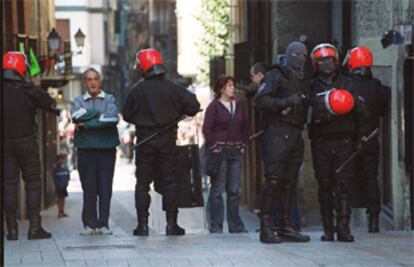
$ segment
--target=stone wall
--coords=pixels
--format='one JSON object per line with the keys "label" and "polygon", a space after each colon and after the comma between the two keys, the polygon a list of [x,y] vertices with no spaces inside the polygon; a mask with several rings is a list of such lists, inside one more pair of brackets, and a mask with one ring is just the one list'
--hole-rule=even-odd
{"label": "stone wall", "polygon": [[272,25],[272,34],[274,46],[273,48],[274,54],[284,53],[287,46],[291,41],[298,40],[300,35],[306,35],[312,42],[319,43],[323,41],[330,41],[331,35],[330,12],[330,2],[325,0],[314,1],[292,0],[280,0],[272,2],[272,16],[273,20]]}

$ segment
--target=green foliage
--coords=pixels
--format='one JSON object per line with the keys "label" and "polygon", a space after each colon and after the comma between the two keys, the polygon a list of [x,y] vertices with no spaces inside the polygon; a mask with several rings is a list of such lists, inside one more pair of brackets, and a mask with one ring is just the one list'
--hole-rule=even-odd
{"label": "green foliage", "polygon": [[202,0],[202,13],[197,18],[200,22],[203,28],[203,37],[197,43],[203,58],[203,63],[200,69],[200,73],[198,80],[203,83],[208,84],[209,80],[209,63],[210,59],[216,56],[224,56],[228,53],[229,45],[230,23],[230,0]]}

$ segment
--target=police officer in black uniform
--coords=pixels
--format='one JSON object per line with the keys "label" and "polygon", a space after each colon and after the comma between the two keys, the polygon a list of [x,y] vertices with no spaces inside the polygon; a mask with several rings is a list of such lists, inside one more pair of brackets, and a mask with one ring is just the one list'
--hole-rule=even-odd
{"label": "police officer in black uniform", "polygon": [[42,109],[59,115],[59,111],[53,108],[55,101],[44,91],[38,88],[32,83],[25,80],[26,73],[28,70],[27,58],[23,53],[12,51],[6,53],[3,57],[3,84],[2,88],[3,100],[3,132],[4,136],[3,145],[3,163],[4,208],[6,218],[7,232],[7,240],[18,240],[18,229],[16,217],[17,207],[18,183],[19,185],[20,175],[25,183],[26,199],[26,203],[29,220],[29,224],[28,239],[46,239],[51,237],[51,234],[45,231],[41,226],[41,218],[40,214],[41,204],[41,168],[37,141],[35,135],[35,119],[36,109]]}
{"label": "police officer in black uniform", "polygon": [[[330,90],[334,88],[347,89],[346,82],[338,76],[338,54],[336,49],[333,45],[324,43],[317,46],[312,50],[311,57],[315,76],[310,85],[310,116],[309,131],[315,175],[319,183],[318,197],[324,233],[321,237],[321,241],[334,241],[334,221],[333,212],[335,208],[337,220],[336,227],[338,241],[351,242],[355,239],[351,234],[349,225],[351,212],[349,197],[349,184],[355,173],[355,166],[352,161],[337,174],[336,170],[355,152],[357,141],[368,132],[366,125],[367,111],[361,103],[346,90]],[[348,99],[348,101],[340,102],[335,102],[336,99]]]}
{"label": "police officer in black uniform", "polygon": [[[291,200],[292,190],[296,190],[296,180],[301,163],[303,159],[304,147],[302,132],[306,117],[308,80],[304,76],[304,66],[307,54],[307,49],[302,43],[295,41],[288,45],[286,52],[288,59],[287,66],[276,67],[267,73],[264,81],[258,91],[255,99],[257,107],[266,114],[269,119],[268,124],[263,136],[263,147],[266,160],[265,165],[265,180],[262,191],[260,241],[266,243],[279,243],[285,240],[300,242],[309,242],[311,237],[299,233],[292,227],[291,218]],[[272,201],[275,196],[279,199],[279,222],[278,237],[273,233],[271,213],[272,209]]]}
{"label": "police officer in black uniform", "polygon": [[[136,57],[137,63],[143,74],[144,80],[137,83],[132,89],[123,108],[123,117],[125,121],[132,123],[136,126],[137,142],[142,140],[174,122],[184,115],[193,116],[199,111],[200,105],[193,93],[165,79],[164,75],[166,71],[162,63],[162,59],[159,52],[153,49],[146,49],[138,52]],[[150,203],[149,186],[153,180],[160,186],[163,197],[163,208],[166,212],[167,225],[166,230],[166,235],[184,235],[186,231],[177,225],[178,206],[177,201],[177,189],[175,169],[176,165],[176,134],[177,124],[158,135],[154,138],[138,147],[136,151],[136,173],[137,181],[135,191],[135,202],[137,211],[138,225],[133,234],[139,236],[148,236],[148,211]]]}
{"label": "police officer in black uniform", "polygon": [[[378,79],[373,78],[371,70],[373,59],[372,53],[368,48],[362,47],[356,47],[350,51],[345,63],[346,63],[349,70],[348,89],[354,94],[364,99],[370,115],[368,125],[371,132],[380,126],[380,118],[385,116],[389,110],[390,88],[383,85]],[[379,214],[381,210],[380,195],[378,179],[379,150],[380,150],[378,138],[371,138],[362,149],[357,161],[357,176],[363,189],[364,196],[366,197],[368,220],[368,231],[371,233],[379,233]]]}

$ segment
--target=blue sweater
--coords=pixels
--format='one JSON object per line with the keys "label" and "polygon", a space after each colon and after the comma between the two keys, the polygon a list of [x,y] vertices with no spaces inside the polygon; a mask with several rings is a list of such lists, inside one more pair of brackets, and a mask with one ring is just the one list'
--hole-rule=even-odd
{"label": "blue sweater", "polygon": [[117,108],[114,96],[101,91],[101,93],[96,98],[92,98],[90,94],[87,93],[74,99],[71,105],[71,109],[72,119],[74,123],[78,123],[82,122],[86,124],[78,130],[75,130],[74,143],[77,148],[84,149],[107,149],[114,148],[120,144],[117,127],[116,126],[118,122],[118,108]]}

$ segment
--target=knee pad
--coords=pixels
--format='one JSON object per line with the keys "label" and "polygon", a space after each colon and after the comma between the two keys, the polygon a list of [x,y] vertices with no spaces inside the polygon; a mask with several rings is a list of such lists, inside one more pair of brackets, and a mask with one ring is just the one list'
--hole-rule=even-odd
{"label": "knee pad", "polygon": [[322,178],[318,178],[318,183],[321,190],[325,191],[329,189],[331,185],[330,179],[326,177]]}
{"label": "knee pad", "polygon": [[335,193],[338,195],[345,194],[349,193],[348,192],[349,181],[348,183],[349,178],[348,177],[346,178],[342,178],[337,180],[335,188]]}
{"label": "knee pad", "polygon": [[278,183],[279,178],[274,176],[270,177],[267,177],[264,183],[264,187],[272,190],[276,190],[278,186],[279,182]]}

